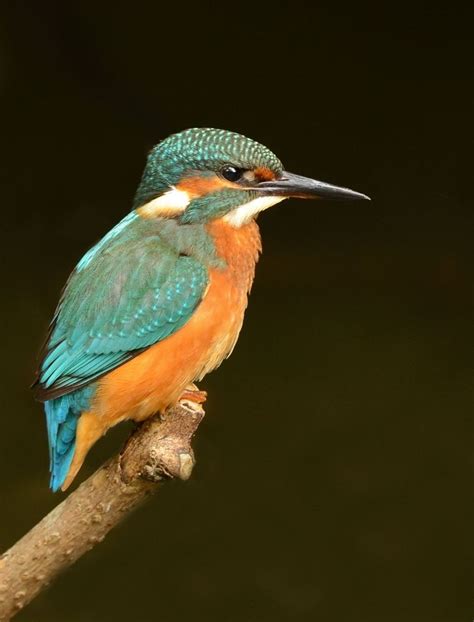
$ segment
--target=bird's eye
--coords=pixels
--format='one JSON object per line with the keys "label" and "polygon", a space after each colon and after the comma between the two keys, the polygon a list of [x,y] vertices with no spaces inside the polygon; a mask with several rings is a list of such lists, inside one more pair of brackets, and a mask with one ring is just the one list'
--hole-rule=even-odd
{"label": "bird's eye", "polygon": [[229,181],[233,182],[237,182],[242,176],[244,172],[244,169],[238,168],[234,166],[230,165],[225,165],[221,171],[222,176]]}

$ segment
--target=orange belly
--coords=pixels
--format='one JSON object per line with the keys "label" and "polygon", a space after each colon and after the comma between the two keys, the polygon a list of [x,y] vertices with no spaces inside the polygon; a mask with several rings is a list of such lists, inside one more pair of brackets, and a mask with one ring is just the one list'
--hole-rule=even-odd
{"label": "orange belly", "polygon": [[100,382],[92,407],[93,412],[108,422],[108,427],[126,418],[140,421],[176,402],[186,386],[216,368],[231,351],[236,341],[242,325],[248,295],[237,290],[229,280],[228,273],[214,270],[211,274],[209,289],[204,299],[188,322],[178,331],[107,375]]}
{"label": "orange belly", "polygon": [[260,249],[260,239],[258,229],[254,222],[237,230],[218,220],[207,227],[213,237],[218,254],[226,261],[227,267],[223,269],[211,269],[209,287],[202,301],[190,319],[182,328],[100,379],[89,411],[82,414],[78,422],[75,452],[68,475],[62,487],[63,491],[69,486],[81,466],[88,451],[95,441],[114,425],[125,419],[143,420],[175,403],[188,385],[216,368],[233,349],[242,325],[249,290],[253,280],[256,263]]}

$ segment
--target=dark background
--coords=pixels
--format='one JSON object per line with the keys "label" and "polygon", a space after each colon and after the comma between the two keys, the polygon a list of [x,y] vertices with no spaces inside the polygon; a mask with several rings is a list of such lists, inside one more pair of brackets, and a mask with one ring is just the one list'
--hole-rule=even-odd
{"label": "dark background", "polygon": [[[195,442],[198,464],[191,482],[169,485],[17,617],[23,622],[183,621],[258,622],[268,621],[453,622],[470,621],[469,492],[468,460],[472,406],[473,198],[461,200],[461,181],[472,185],[472,142],[467,120],[472,113],[471,17],[449,2],[442,7],[324,3],[255,4],[233,3],[37,2],[3,4],[0,37],[1,145],[2,426],[0,440],[0,547],[7,548],[62,498],[48,491],[47,445],[42,410],[28,390],[38,350],[64,281],[80,256],[127,212],[149,148],[169,133],[191,126],[215,126],[242,132],[272,147],[289,170],[367,192],[373,203],[286,202],[261,216],[264,250],[242,335],[233,357],[200,385],[209,391],[207,417]],[[128,431],[126,426],[109,434],[90,454],[79,481],[119,448]]]}

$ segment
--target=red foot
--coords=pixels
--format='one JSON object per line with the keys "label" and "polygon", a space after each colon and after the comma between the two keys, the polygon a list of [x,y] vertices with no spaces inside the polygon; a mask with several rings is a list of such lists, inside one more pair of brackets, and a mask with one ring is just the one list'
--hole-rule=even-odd
{"label": "red foot", "polygon": [[189,401],[198,404],[202,404],[206,401],[207,397],[207,392],[198,390],[194,385],[190,385],[190,387],[185,390],[181,395],[179,401]]}

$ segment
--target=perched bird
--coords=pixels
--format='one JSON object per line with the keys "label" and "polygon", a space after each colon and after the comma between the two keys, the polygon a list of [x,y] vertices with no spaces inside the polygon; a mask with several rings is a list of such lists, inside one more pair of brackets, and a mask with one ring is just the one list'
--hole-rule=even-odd
{"label": "perched bird", "polygon": [[128,419],[139,422],[173,405],[184,395],[199,402],[204,395],[188,386],[220,365],[231,354],[240,332],[261,246],[256,217],[262,211],[288,197],[331,199],[369,199],[363,194],[286,172],[278,158],[266,147],[237,133],[216,129],[195,128],[168,137],[151,150],[135,197],[133,210],[83,256],[69,278],[51,323],[34,386],[37,398],[45,403],[50,455],[51,488],[65,490],[71,484],[92,445],[113,425]]}

